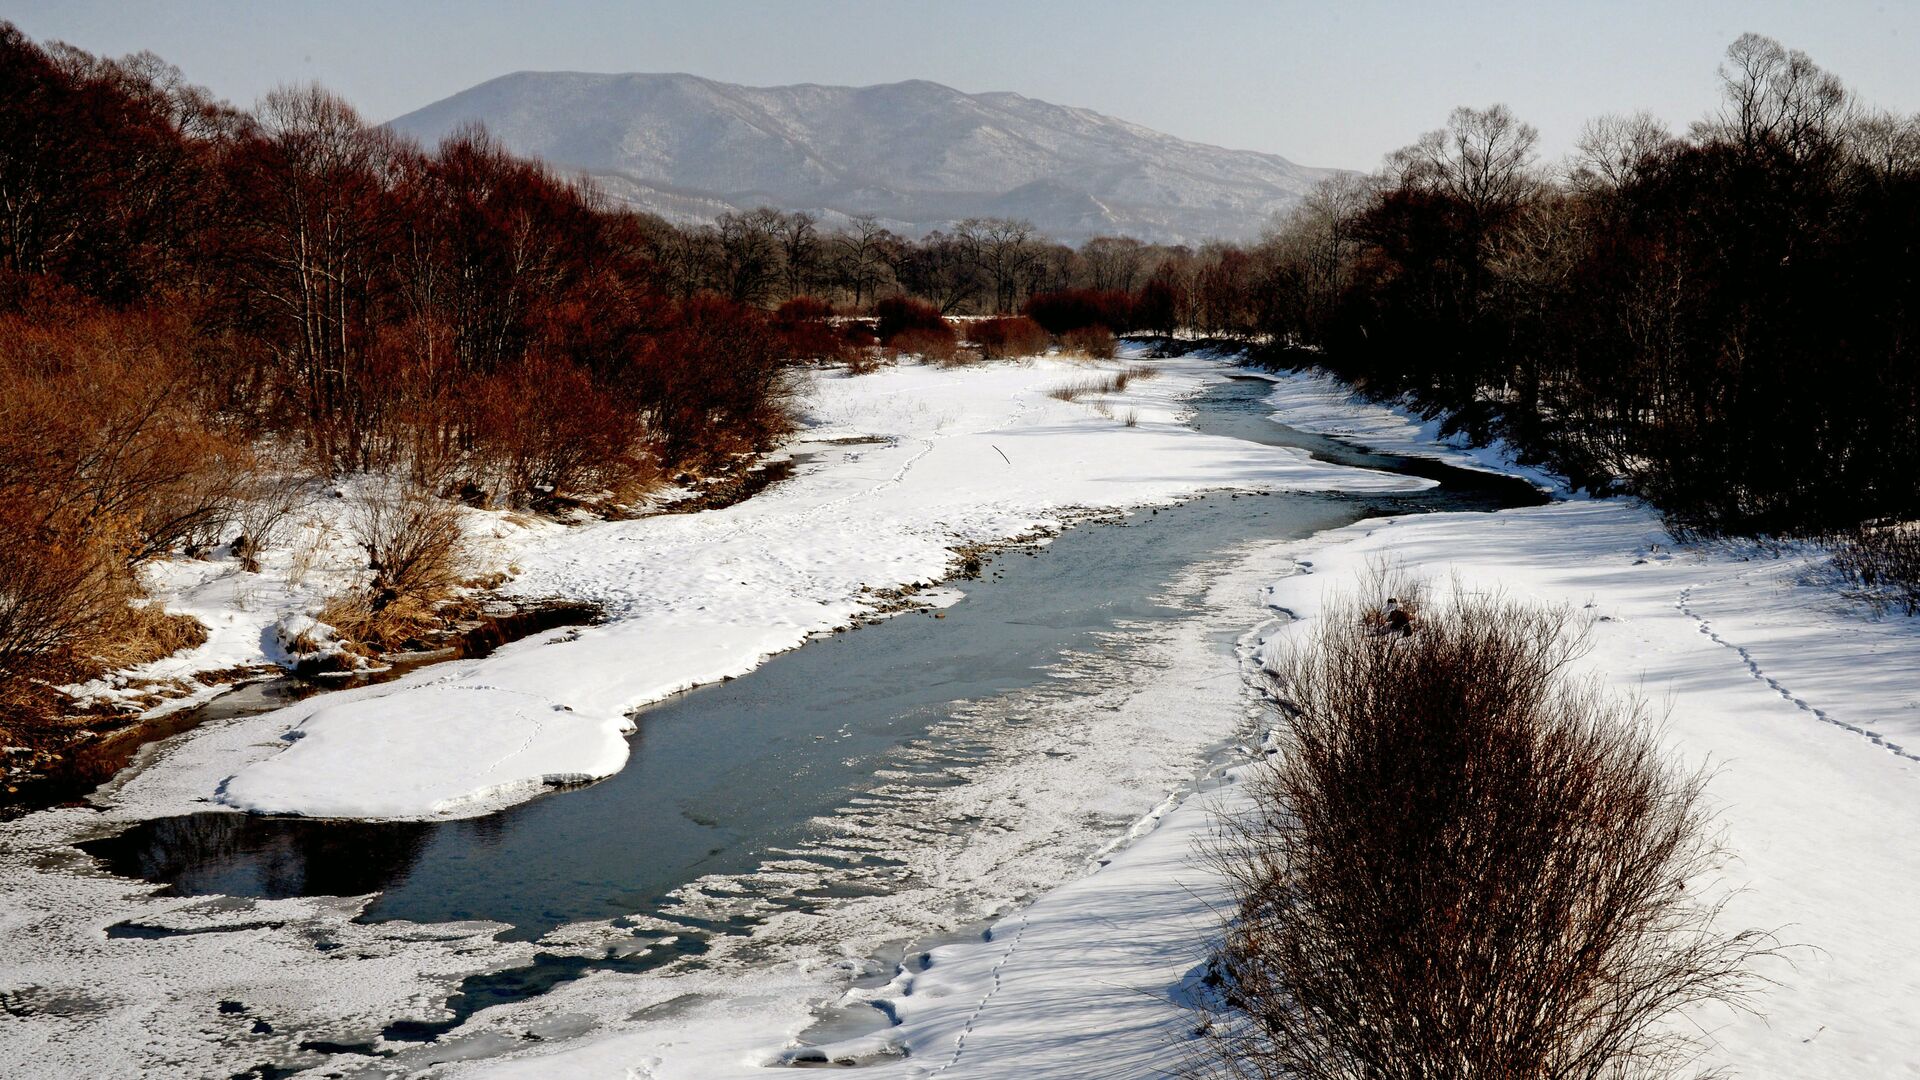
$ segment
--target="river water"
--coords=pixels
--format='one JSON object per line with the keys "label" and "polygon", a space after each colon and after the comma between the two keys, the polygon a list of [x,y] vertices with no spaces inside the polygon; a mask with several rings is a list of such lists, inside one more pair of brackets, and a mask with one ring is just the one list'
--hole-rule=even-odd
{"label": "river water", "polygon": [[[378,894],[365,920],[496,920],[529,941],[569,924],[602,920],[670,927],[659,948],[601,961],[546,956],[532,968],[468,981],[448,1023],[399,1023],[385,1032],[392,1038],[431,1038],[487,1004],[527,996],[596,966],[638,971],[703,951],[716,936],[747,937],[769,913],[804,911],[860,890],[887,890],[893,860],[884,851],[827,842],[820,822],[901,796],[900,790],[966,784],[969,764],[994,754],[993,735],[955,724],[982,703],[1040,692],[1069,699],[1080,690],[1055,676],[1060,658],[1109,648],[1113,640],[1192,613],[1166,593],[1177,577],[1248,543],[1301,538],[1367,517],[1444,510],[1489,510],[1544,501],[1524,481],[1375,453],[1283,427],[1268,419],[1267,382],[1235,377],[1195,398],[1193,424],[1202,431],[1306,451],[1338,464],[1416,474],[1440,481],[1440,487],[1412,495],[1220,494],[1069,530],[1042,549],[1001,551],[978,579],[954,583],[965,598],[939,614],[913,613],[821,639],[772,659],[746,677],[689,691],[641,711],[627,768],[597,785],[547,796],[480,819],[424,823],[364,823],[200,813],[146,822],[85,847],[111,872],[167,884],[175,893],[263,897]],[[720,916],[694,914],[687,892],[719,879],[731,880]],[[798,852],[814,875],[800,884],[755,873]],[[968,821],[940,821],[928,828],[965,830]]]}

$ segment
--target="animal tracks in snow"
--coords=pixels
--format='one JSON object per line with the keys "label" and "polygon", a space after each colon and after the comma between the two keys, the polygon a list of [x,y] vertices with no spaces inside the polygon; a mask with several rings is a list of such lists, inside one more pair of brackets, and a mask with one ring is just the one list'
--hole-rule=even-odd
{"label": "animal tracks in snow", "polygon": [[988,1004],[1001,987],[1003,969],[1018,947],[1027,927],[1027,916],[1024,908],[1017,917],[1020,923],[1005,951],[991,969],[989,988],[977,1004],[956,1038],[952,1054],[947,1061],[927,1075],[939,1076],[958,1063],[964,1052],[967,1039]]}
{"label": "animal tracks in snow", "polygon": [[1796,694],[1762,669],[1749,650],[1722,637],[1713,627],[1710,621],[1695,611],[1689,604],[1695,586],[1686,586],[1676,597],[1675,606],[1680,612],[1696,622],[1699,632],[1715,643],[1731,650],[1738,655],[1753,678],[1761,682],[1791,704],[1822,721],[1861,736],[1897,756],[1913,761],[1920,761],[1920,754],[1908,752],[1902,745],[1886,741],[1879,733],[1839,719]]}

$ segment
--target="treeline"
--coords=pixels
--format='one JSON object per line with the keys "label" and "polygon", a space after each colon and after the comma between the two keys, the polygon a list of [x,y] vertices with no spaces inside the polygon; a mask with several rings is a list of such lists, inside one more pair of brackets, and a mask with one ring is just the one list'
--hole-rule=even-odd
{"label": "treeline", "polygon": [[161,554],[231,543],[236,553],[256,557],[287,480],[372,471],[405,479],[414,492],[522,507],[581,494],[618,499],[661,476],[723,464],[763,445],[787,425],[780,389],[781,330],[762,312],[711,294],[680,294],[658,267],[660,222],[608,206],[590,190],[507,152],[476,129],[427,150],[363,122],[346,104],[316,87],[275,91],[251,114],[218,103],[150,54],[111,61],[60,45],[40,46],[0,23],[0,712],[43,712],[53,685],[172,650],[186,632],[139,605],[138,566]]}
{"label": "treeline", "polygon": [[654,266],[655,222],[606,207],[591,191],[505,152],[481,130],[462,131],[429,151],[362,122],[345,103],[315,87],[274,92],[253,115],[218,105],[151,56],[106,61],[62,46],[38,47],[8,26],[0,30],[0,313],[48,326],[94,317],[150,325],[156,312],[170,316],[178,339],[163,346],[204,395],[206,421],[232,434],[296,436],[325,471],[406,466],[440,483],[452,478],[509,501],[605,478],[579,475],[645,450],[666,466],[749,446],[781,423],[771,394],[777,349],[766,319],[712,297],[676,297]]}
{"label": "treeline", "polygon": [[[864,312],[886,296],[908,294],[947,316],[1016,314],[1034,297],[1065,291],[1135,296],[1149,292],[1186,296],[1185,285],[1203,264],[1232,249],[1226,245],[1210,245],[1198,252],[1185,246],[1152,244],[1126,237],[1095,237],[1077,248],[1044,238],[1029,222],[1007,219],[966,219],[914,239],[897,235],[871,216],[856,217],[840,229],[827,229],[813,214],[764,208],[723,215],[712,226],[660,227],[658,258],[661,274],[677,295],[717,294],[746,305],[773,306],[800,295],[821,298],[846,311]],[[1205,316],[1205,312],[1168,310],[1150,317],[1166,320]],[[1127,311],[1109,310],[1115,320],[1130,318]]]}
{"label": "treeline", "polygon": [[1722,109],[1675,136],[1645,114],[1591,123],[1572,162],[1554,171],[1535,162],[1536,132],[1502,107],[1456,110],[1446,126],[1392,156],[1377,175],[1334,180],[1264,242],[1244,252],[1251,269],[1235,321],[1241,333],[1320,350],[1312,359],[1382,395],[1406,394],[1453,413],[1478,434],[1505,436],[1585,484],[1642,492],[1684,526],[1747,533],[1823,533],[1871,520],[1920,518],[1920,120],[1871,111],[1802,54],[1750,34],[1728,49]]}

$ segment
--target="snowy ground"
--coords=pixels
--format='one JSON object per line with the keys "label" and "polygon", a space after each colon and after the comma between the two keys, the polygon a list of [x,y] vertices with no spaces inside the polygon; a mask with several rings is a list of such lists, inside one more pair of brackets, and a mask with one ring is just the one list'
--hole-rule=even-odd
{"label": "snowy ground", "polygon": [[[1371,522],[1247,556],[1246,566],[1268,565],[1263,585],[1229,574],[1215,599],[1225,610],[1256,601],[1272,616],[1243,639],[1244,675],[1314,620],[1328,594],[1350,587],[1381,557],[1418,574],[1582,610],[1594,617],[1593,649],[1583,663],[1623,693],[1638,693],[1669,709],[1665,738],[1683,761],[1717,766],[1713,785],[1734,857],[1726,881],[1741,890],[1726,909],[1727,926],[1772,928],[1796,948],[1761,972],[1776,981],[1751,1014],[1694,1016],[1713,1040],[1705,1062],[1747,1077],[1920,1077],[1920,947],[1910,929],[1920,870],[1911,849],[1920,821],[1920,638],[1912,619],[1877,619],[1833,593],[1813,552],[1770,556],[1750,546],[1677,547],[1651,512],[1628,500],[1570,501],[1493,515],[1456,513]],[[1217,924],[1222,885],[1194,856],[1216,812],[1236,801],[1231,774],[1223,786],[1142,821],[1143,835],[1104,866],[998,921],[983,938],[912,955],[886,987],[848,991],[846,1003],[874,1002],[899,1023],[874,1034],[812,1048],[801,1000],[820,985],[819,973],[789,966],[728,985],[658,988],[680,1007],[635,1013],[627,1031],[522,1060],[477,1064],[460,1075],[703,1077],[752,1076],[793,1058],[863,1061],[870,1076],[1084,1077],[1166,1075],[1193,1051],[1183,994]],[[1423,446],[1420,422],[1356,402],[1345,417],[1324,380],[1283,377],[1274,394],[1281,418],[1365,433],[1378,448],[1459,458],[1458,449]],[[1215,695],[1181,703],[1186,716],[1246,706]],[[1167,707],[1144,689],[1140,707]]]}

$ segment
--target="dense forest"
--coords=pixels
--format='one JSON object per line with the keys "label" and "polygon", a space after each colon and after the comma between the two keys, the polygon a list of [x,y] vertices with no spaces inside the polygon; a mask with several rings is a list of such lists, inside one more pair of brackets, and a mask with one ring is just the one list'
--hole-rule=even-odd
{"label": "dense forest", "polygon": [[1323,364],[1381,394],[1409,393],[1483,434],[1503,435],[1590,486],[1629,488],[1650,498],[1680,524],[1715,531],[1805,534],[1920,514],[1920,118],[1871,112],[1804,55],[1750,34],[1728,49],[1722,110],[1675,136],[1645,114],[1590,123],[1575,159],[1555,174],[1534,165],[1535,131],[1503,108],[1456,110],[1446,126],[1394,155],[1378,175],[1331,184],[1255,253],[1261,282],[1245,325],[1280,342],[1315,347]]}
{"label": "dense forest", "polygon": [[38,700],[41,688],[175,643],[138,601],[141,564],[171,553],[264,543],[285,483],[366,472],[401,478],[417,492],[495,506],[621,505],[660,481],[734,467],[788,429],[786,371],[819,360],[865,367],[905,353],[946,364],[1065,347],[1099,356],[1125,331],[1238,338],[1276,364],[1325,366],[1373,393],[1445,412],[1476,437],[1502,437],[1587,486],[1645,494],[1681,525],[1713,531],[1812,533],[1920,517],[1920,364],[1915,364],[1916,242],[1920,242],[1920,120],[1870,112],[1803,55],[1750,35],[1728,50],[1724,108],[1677,136],[1646,115],[1595,121],[1571,163],[1542,164],[1534,131],[1503,107],[1463,109],[1370,174],[1335,177],[1257,243],[1172,247],[1107,236],[1068,248],[1016,220],[970,220],[912,239],[865,217],[831,229],[807,214],[761,209],[690,226],[622,209],[582,182],[510,153],[477,127],[425,149],[364,120],[320,87],[280,89],[246,112],[216,101],[153,55],[106,60],[0,26],[0,699]]}

